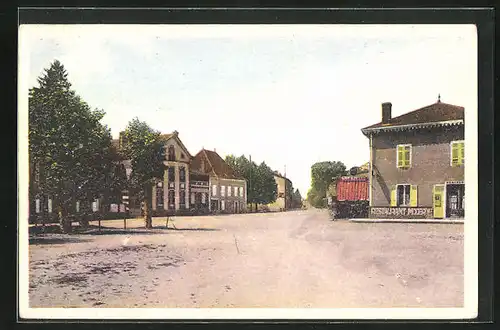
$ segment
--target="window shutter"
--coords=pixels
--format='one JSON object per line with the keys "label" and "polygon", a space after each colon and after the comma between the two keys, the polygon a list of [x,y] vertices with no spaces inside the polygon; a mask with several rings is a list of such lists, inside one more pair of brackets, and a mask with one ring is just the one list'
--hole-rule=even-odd
{"label": "window shutter", "polygon": [[463,165],[464,163],[464,142],[460,142],[462,143],[459,143],[458,158],[458,164]]}
{"label": "window shutter", "polygon": [[411,185],[410,196],[410,206],[413,207],[417,207],[417,200],[418,202],[417,195],[417,186],[415,185]]}
{"label": "window shutter", "polygon": [[403,151],[402,146],[398,146],[397,149],[397,167],[400,168],[404,166],[403,157]]}
{"label": "window shutter", "polygon": [[393,206],[397,206],[396,199],[396,186],[393,186],[391,190],[391,199],[390,204],[391,208]]}
{"label": "window shutter", "polygon": [[406,168],[410,167],[410,152],[411,148],[409,146],[405,146],[407,147],[404,147],[404,165],[402,165]]}
{"label": "window shutter", "polygon": [[451,154],[452,160],[452,164],[453,166],[457,166],[459,163],[459,152],[458,148],[459,144],[457,143],[452,143],[452,150]]}

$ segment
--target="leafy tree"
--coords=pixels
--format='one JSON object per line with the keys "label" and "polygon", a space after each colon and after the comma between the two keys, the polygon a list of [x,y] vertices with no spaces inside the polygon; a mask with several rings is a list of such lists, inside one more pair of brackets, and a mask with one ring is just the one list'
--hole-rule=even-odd
{"label": "leafy tree", "polygon": [[325,207],[326,205],[325,200],[328,189],[332,183],[336,181],[340,177],[346,175],[346,169],[345,165],[341,162],[337,161],[327,161],[325,162],[319,162],[312,165],[311,170],[311,189],[308,193],[307,198],[311,205],[315,207]]}
{"label": "leafy tree", "polygon": [[131,160],[132,171],[130,181],[131,190],[137,192],[137,197],[143,202],[144,219],[146,228],[152,228],[152,220],[150,211],[152,199],[152,189],[155,179],[162,179],[164,174],[164,166],[163,161],[165,157],[163,146],[159,132],[154,130],[146,123],[141,121],[137,118],[129,122],[124,132],[125,142],[123,147],[123,151],[126,157]]}
{"label": "leafy tree", "polygon": [[256,210],[258,204],[266,204],[274,202],[276,199],[277,188],[273,172],[263,161],[259,166],[254,162],[247,159],[244,155],[237,157],[233,155],[228,155],[225,159],[229,166],[231,166],[234,172],[238,175],[244,178],[247,182],[247,202],[255,205]]}
{"label": "leafy tree", "polygon": [[302,206],[302,197],[298,189],[297,188],[293,194],[292,202],[293,208],[301,208]]}
{"label": "leafy tree", "polygon": [[36,194],[52,199],[54,208],[58,215],[63,232],[71,232],[71,221],[69,217],[78,200],[89,198],[98,198],[107,188],[106,183],[113,165],[110,158],[111,136],[109,128],[99,122],[105,114],[102,110],[92,110],[71,88],[71,84],[68,80],[66,71],[61,63],[56,59],[38,80],[39,86],[31,89],[29,93],[29,151],[30,165],[37,178],[30,186],[36,185]]}
{"label": "leafy tree", "polygon": [[255,203],[263,204],[267,204],[272,203],[276,201],[277,193],[277,186],[276,182],[274,178],[274,173],[272,169],[263,161],[258,167],[256,172],[257,174],[256,187],[256,194]]}

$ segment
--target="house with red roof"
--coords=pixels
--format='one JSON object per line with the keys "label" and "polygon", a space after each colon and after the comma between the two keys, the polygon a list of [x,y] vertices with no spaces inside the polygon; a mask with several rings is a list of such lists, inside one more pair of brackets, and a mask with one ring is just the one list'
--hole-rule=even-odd
{"label": "house with red roof", "polygon": [[209,176],[209,185],[210,189],[209,198],[210,200],[209,209],[216,212],[220,211],[226,213],[238,213],[242,212],[246,209],[247,201],[247,184],[245,179],[235,174],[233,170],[216,151],[207,150],[203,148],[193,158],[191,164],[191,169]]}
{"label": "house with red roof", "polygon": [[451,218],[464,216],[465,202],[464,163],[464,107],[443,103],[439,96],[436,103],[417,109],[396,117],[392,117],[392,104],[388,102],[382,104],[381,122],[362,128],[362,133],[369,139],[370,157],[368,176],[370,180],[369,189],[370,218]]}

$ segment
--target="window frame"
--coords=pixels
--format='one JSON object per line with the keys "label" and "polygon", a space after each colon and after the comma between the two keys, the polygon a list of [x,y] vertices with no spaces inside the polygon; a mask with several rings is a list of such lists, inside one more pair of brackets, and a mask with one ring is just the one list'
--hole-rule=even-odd
{"label": "window frame", "polygon": [[[465,141],[463,140],[455,140],[450,142],[450,146],[449,150],[450,154],[450,166],[455,167],[459,167],[464,166],[465,162]],[[462,162],[456,165],[453,164],[453,146],[454,144],[458,144],[461,143],[463,144],[463,149],[464,157],[462,158]]]}
{"label": "window frame", "polygon": [[[410,169],[412,166],[413,161],[412,156],[412,144],[397,144],[396,147],[396,167],[403,170]],[[402,147],[409,147],[409,163],[408,167],[400,167],[399,164],[399,148]]]}
{"label": "window frame", "polygon": [[[396,206],[399,207],[410,207],[411,205],[411,186],[413,185],[406,183],[402,184],[396,184]],[[399,186],[407,186],[408,188],[408,199],[406,202],[408,203],[403,204],[399,203],[399,196],[398,189],[399,191]],[[404,190],[403,192],[403,196],[407,196],[404,194]]]}

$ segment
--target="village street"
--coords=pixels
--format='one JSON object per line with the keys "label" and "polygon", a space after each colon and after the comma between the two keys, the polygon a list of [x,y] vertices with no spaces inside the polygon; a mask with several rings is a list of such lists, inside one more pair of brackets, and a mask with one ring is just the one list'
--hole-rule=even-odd
{"label": "village street", "polygon": [[[129,233],[121,233],[122,220],[102,222],[117,229],[105,234],[66,235],[56,234],[34,239],[30,243],[30,307],[37,307],[324,307],[460,307],[463,303],[463,224],[353,223],[346,221],[330,221],[326,210],[301,210],[289,212],[177,218],[174,223],[177,230],[165,230],[165,218],[154,218],[154,230],[129,229]],[[128,228],[142,226],[140,220],[129,220]]]}

